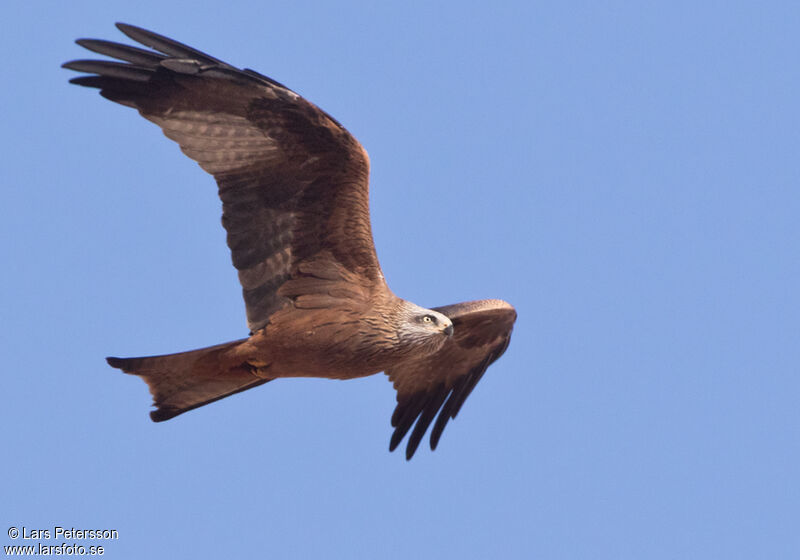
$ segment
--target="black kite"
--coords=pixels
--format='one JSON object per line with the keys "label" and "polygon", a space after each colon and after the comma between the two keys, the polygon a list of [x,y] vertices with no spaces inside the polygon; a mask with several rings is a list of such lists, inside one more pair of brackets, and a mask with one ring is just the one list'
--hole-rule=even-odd
{"label": "black kite", "polygon": [[123,33],[153,51],[101,40],[81,39],[76,42],[87,49],[123,61],[75,60],[63,67],[94,75],[72,78],[71,83],[100,89],[101,96],[138,110],[143,117],[159,125],[170,139],[216,179],[223,205],[222,221],[243,290],[250,337],[184,353],[140,358],[107,358],[109,365],[145,379],[157,406],[150,416],[156,423],[271,380],[286,377],[357,378],[385,371],[398,391],[390,450],[394,450],[416,421],[405,452],[409,460],[438,412],[429,443],[434,450],[447,421],[456,414],[489,365],[506,350],[516,315],[514,308],[501,300],[484,300],[426,309],[394,296],[385,282],[374,249],[368,210],[368,155],[356,139],[331,116],[279,83],[250,69],[241,70],[176,41],[133,26],[116,24]]}

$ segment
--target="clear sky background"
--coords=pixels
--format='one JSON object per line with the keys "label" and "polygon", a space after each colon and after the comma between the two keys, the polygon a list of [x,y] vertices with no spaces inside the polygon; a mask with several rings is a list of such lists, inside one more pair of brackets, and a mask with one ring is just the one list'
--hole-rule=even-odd
{"label": "clear sky background", "polygon": [[[0,542],[8,545],[7,527],[117,528],[120,540],[105,543],[107,558],[475,558],[618,559],[799,558],[800,544],[800,8],[789,2],[271,2],[18,2],[4,5],[4,77],[0,94],[2,185],[0,329],[3,445],[0,473]],[[247,334],[239,285],[226,247],[215,183],[152,124],[86,89],[68,85],[61,62],[89,55],[72,40],[87,37],[126,41],[114,21],[146,26],[230,62],[273,76],[335,116],[366,146],[372,161],[371,200],[375,245],[389,284],[397,294],[427,307],[492,296],[515,304],[519,317],[509,350],[487,373],[431,454],[426,438],[412,461],[387,450],[395,395],[384,375],[355,381],[293,380],[272,383],[161,424],[149,422],[150,397],[143,381],[108,368],[103,358],[177,352],[239,338]]]}

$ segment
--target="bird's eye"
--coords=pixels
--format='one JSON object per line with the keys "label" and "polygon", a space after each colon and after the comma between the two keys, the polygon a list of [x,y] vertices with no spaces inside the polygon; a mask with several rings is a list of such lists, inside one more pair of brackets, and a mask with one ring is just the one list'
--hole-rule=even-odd
{"label": "bird's eye", "polygon": [[423,320],[424,323],[435,323],[436,321],[434,317],[430,315],[425,315],[422,320]]}

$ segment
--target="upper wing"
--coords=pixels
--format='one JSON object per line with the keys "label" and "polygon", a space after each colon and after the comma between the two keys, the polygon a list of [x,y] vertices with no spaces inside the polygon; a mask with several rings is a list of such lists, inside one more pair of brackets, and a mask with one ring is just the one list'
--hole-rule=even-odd
{"label": "upper wing", "polygon": [[[279,83],[248,69],[241,70],[180,43],[134,26],[116,24],[123,33],[155,51],[100,40],[80,39],[77,43],[90,50],[125,61],[73,60],[63,67],[96,75],[73,78],[71,83],[97,88],[105,98],[137,109],[143,117],[161,126],[165,135],[179,143],[182,151],[215,177],[223,204],[222,220],[243,291],[250,331],[264,327],[272,313],[285,306],[290,299],[277,290],[288,280],[312,277],[329,283],[340,279],[339,270],[365,286],[384,282],[375,253],[369,218],[368,197],[368,157],[359,143],[332,117]],[[312,259],[314,274],[303,273],[299,264]]]}
{"label": "upper wing", "polygon": [[490,364],[503,354],[509,343],[513,325],[516,319],[516,312],[510,304],[500,300],[481,300],[440,307],[433,309],[449,317],[453,321],[454,334],[435,355],[400,364],[396,367],[386,371],[396,390],[398,404],[392,416],[391,423],[395,429],[390,442],[390,451],[394,450],[416,420],[416,425],[408,440],[406,458],[411,459],[421,439],[434,417],[439,412],[430,440],[431,449],[435,449],[442,432],[450,418],[455,418],[461,407]]}

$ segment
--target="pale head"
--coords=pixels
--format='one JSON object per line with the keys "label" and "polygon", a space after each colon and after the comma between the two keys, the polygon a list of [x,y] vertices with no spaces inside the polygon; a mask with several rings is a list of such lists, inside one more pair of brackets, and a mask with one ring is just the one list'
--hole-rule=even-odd
{"label": "pale head", "polygon": [[402,346],[406,350],[425,355],[437,352],[453,334],[453,323],[446,315],[433,310],[424,308],[404,300],[399,312],[398,333]]}

